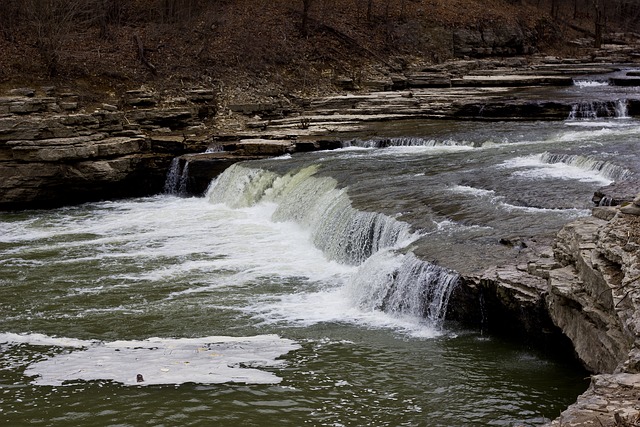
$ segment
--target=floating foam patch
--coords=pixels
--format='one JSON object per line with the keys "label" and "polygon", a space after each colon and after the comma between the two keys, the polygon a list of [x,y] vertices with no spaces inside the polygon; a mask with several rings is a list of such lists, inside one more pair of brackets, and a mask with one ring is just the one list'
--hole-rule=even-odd
{"label": "floating foam patch", "polygon": [[24,375],[34,377],[32,384],[58,387],[75,381],[110,380],[127,385],[151,385],[193,383],[210,384],[222,383],[275,384],[280,382],[282,378],[257,368],[282,366],[283,362],[275,359],[301,347],[295,342],[272,335],[241,337],[212,336],[201,338],[151,338],[140,341],[119,341],[111,342],[89,341],[50,337],[38,334],[0,334],[0,343],[69,347],[73,349],[66,353],[53,356],[28,366]]}

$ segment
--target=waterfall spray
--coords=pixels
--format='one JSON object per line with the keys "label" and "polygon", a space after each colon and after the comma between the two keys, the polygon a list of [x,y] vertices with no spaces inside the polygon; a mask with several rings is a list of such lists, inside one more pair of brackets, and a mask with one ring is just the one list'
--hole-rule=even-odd
{"label": "waterfall spray", "polygon": [[333,178],[316,176],[319,166],[311,166],[280,176],[273,172],[243,166],[236,164],[223,173],[210,188],[207,196],[212,203],[224,203],[233,207],[246,207],[264,201],[278,204],[271,218],[276,221],[294,221],[309,230],[314,245],[322,250],[328,258],[345,264],[360,265],[359,271],[347,286],[351,300],[362,309],[383,311],[394,316],[426,319],[432,324],[437,325],[443,320],[449,296],[458,280],[456,273],[417,258],[412,253],[402,254],[396,252],[420,237],[419,233],[413,232],[408,224],[379,213],[359,211],[353,207],[346,190],[338,187],[337,181]]}

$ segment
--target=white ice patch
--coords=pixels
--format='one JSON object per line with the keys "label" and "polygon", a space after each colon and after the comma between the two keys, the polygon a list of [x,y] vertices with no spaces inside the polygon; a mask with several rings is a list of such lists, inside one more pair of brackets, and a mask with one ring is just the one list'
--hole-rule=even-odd
{"label": "white ice patch", "polygon": [[26,343],[33,345],[72,347],[77,349],[28,365],[24,375],[34,377],[32,384],[44,386],[61,386],[74,381],[110,380],[127,385],[152,385],[194,383],[207,384],[232,383],[259,384],[276,384],[282,380],[276,375],[256,368],[281,366],[283,362],[275,359],[291,351],[301,348],[296,342],[273,335],[241,337],[212,336],[201,338],[151,338],[140,341],[117,341],[113,342],[85,341],[66,338],[56,338],[38,334],[22,335],[6,333],[0,335],[0,341],[12,344]]}

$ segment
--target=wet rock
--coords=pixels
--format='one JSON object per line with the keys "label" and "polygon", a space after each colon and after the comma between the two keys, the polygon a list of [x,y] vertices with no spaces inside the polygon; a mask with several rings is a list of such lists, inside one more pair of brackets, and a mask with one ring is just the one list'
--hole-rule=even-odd
{"label": "wet rock", "polygon": [[636,178],[617,181],[607,186],[599,188],[594,194],[592,200],[596,205],[603,206],[619,206],[633,201],[640,187],[640,181]]}
{"label": "wet rock", "polygon": [[235,145],[235,150],[239,155],[246,156],[279,156],[284,154],[294,152],[295,142],[290,140],[278,140],[256,139],[247,139],[239,141]]}
{"label": "wet rock", "polygon": [[569,86],[573,85],[573,78],[565,76],[550,76],[528,75],[491,75],[487,76],[477,75],[471,75],[456,79],[451,79],[451,86],[456,87],[509,87],[532,86]]}
{"label": "wet rock", "polygon": [[30,97],[34,97],[36,93],[35,89],[29,88],[16,88],[8,90],[8,94],[11,96]]}
{"label": "wet rock", "polygon": [[606,207],[598,207],[593,209],[592,211],[592,215],[596,218],[601,219],[607,221],[609,221],[614,218],[617,213],[618,213],[618,209],[617,209],[613,207],[608,207],[604,206]]}
{"label": "wet rock", "polygon": [[638,420],[638,401],[640,358],[640,271],[640,217],[618,213],[607,222],[594,218],[584,218],[567,225],[558,235],[555,252],[564,267],[552,271],[550,275],[548,304],[550,314],[556,323],[572,341],[577,354],[591,371],[602,374],[592,377],[591,387],[551,425],[556,426],[613,425],[634,425]]}
{"label": "wet rock", "polygon": [[640,216],[640,206],[637,205],[632,203],[627,205],[620,208],[620,212],[625,213],[623,214],[631,215]]}
{"label": "wet rock", "polygon": [[154,152],[181,153],[185,151],[185,140],[184,136],[180,135],[154,135],[149,137],[151,147]]}
{"label": "wet rock", "polygon": [[640,389],[640,374],[609,374],[593,376],[588,390],[579,397],[577,401],[562,413],[560,417],[547,425],[556,427],[599,426],[637,426],[640,421],[640,411],[638,407],[638,393]]}
{"label": "wet rock", "polygon": [[179,160],[181,163],[181,170],[184,170],[186,164],[188,164],[188,172],[186,181],[184,184],[184,195],[193,195],[200,196],[204,194],[213,179],[220,175],[222,172],[232,165],[241,161],[254,160],[266,157],[260,156],[240,155],[233,153],[216,152],[218,153],[208,153],[184,155]]}

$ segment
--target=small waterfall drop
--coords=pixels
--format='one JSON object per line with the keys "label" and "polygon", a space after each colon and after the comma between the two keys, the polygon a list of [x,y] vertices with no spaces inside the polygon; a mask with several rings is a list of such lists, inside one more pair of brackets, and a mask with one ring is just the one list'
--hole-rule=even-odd
{"label": "small waterfall drop", "polygon": [[351,147],[372,148],[406,147],[436,147],[441,146],[445,147],[458,146],[473,146],[472,143],[465,141],[445,140],[439,141],[435,139],[430,139],[419,137],[395,137],[393,138],[382,138],[363,140],[357,139],[349,141],[345,141],[343,144],[343,148]]}
{"label": "small waterfall drop", "polygon": [[628,118],[627,103],[628,103],[626,99],[620,99],[613,101],[585,101],[573,104],[567,120],[593,120],[605,118]]}
{"label": "small waterfall drop", "polygon": [[357,266],[380,249],[404,246],[418,238],[418,234],[411,231],[408,224],[379,213],[360,211],[352,207],[351,202],[345,190],[337,188],[337,181],[327,177],[316,177],[317,167],[312,166],[281,176],[269,171],[244,167],[236,164],[223,173],[211,187],[208,194],[209,201],[223,203],[235,208],[251,206],[261,201],[272,202],[278,204],[272,218],[276,221],[293,221],[310,230],[314,245],[324,251],[328,258],[340,262]]}
{"label": "small waterfall drop", "polygon": [[574,166],[583,169],[597,172],[605,178],[614,181],[618,181],[629,177],[632,173],[627,169],[611,163],[607,161],[598,160],[588,156],[563,154],[546,152],[539,155],[542,162],[550,164],[563,163],[567,165]]}
{"label": "small waterfall drop", "polygon": [[602,197],[598,204],[598,206],[603,207],[609,206],[613,206],[613,200],[611,197],[605,196],[606,197]]}
{"label": "small waterfall drop", "polygon": [[444,319],[449,298],[459,278],[457,273],[427,262],[418,259],[411,253],[405,255],[392,253],[388,251],[380,251],[371,257],[361,265],[358,273],[348,285],[348,291],[352,298],[361,309],[368,310],[380,310],[398,317],[406,317],[418,319],[427,319],[431,324],[436,326],[442,323]]}
{"label": "small waterfall drop", "polygon": [[620,99],[616,101],[616,118],[625,119],[629,118],[628,111],[628,101],[625,99]]}
{"label": "small waterfall drop", "polygon": [[607,80],[598,80],[582,78],[583,79],[574,79],[573,82],[574,86],[577,86],[581,88],[591,88],[596,87],[609,86],[609,81]]}
{"label": "small waterfall drop", "polygon": [[189,161],[183,161],[180,157],[176,157],[172,161],[165,180],[164,191],[165,194],[179,196],[183,196],[187,195],[188,188],[189,166]]}
{"label": "small waterfall drop", "polygon": [[235,164],[226,171],[210,186],[207,196],[212,203],[224,203],[232,207],[247,207],[263,201],[277,204],[271,219],[275,221],[293,221],[310,231],[313,244],[324,252],[327,258],[341,263],[360,266],[358,271],[346,287],[350,300],[361,309],[368,311],[379,310],[396,317],[409,317],[417,321],[425,319],[436,327],[444,318],[449,297],[458,280],[458,275],[454,272],[417,258],[413,253],[400,254],[396,252],[416,240],[420,234],[411,231],[410,225],[380,213],[360,211],[354,208],[345,189],[338,188],[337,180],[329,177],[317,176],[318,166],[310,166],[281,176],[273,172]]}

